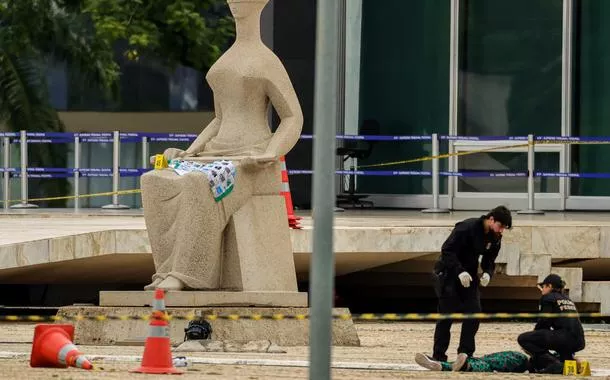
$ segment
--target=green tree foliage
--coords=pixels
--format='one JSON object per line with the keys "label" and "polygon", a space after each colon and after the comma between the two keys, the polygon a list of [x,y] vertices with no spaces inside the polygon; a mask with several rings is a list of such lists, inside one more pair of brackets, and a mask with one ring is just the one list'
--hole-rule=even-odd
{"label": "green tree foliage", "polygon": [[128,46],[124,54],[130,59],[137,59],[142,55],[153,56],[172,68],[177,63],[205,72],[222,53],[222,49],[234,34],[234,25],[232,20],[222,9],[227,6],[225,0],[160,0],[156,1],[138,0],[85,0],[83,9],[86,14],[90,15],[95,25],[96,40],[106,43],[107,47],[119,40],[127,41]]}
{"label": "green tree foliage", "polygon": [[[88,85],[102,88],[107,96],[112,97],[118,93],[119,67],[115,59],[115,46],[126,46],[123,54],[133,61],[142,56],[152,57],[171,69],[179,64],[203,71],[207,70],[220,55],[223,48],[234,34],[232,19],[226,16],[224,0],[0,0],[0,126],[5,125],[8,130],[61,131],[65,128],[49,101],[46,77],[49,62],[66,62],[71,69],[77,70]],[[66,167],[66,147],[43,144],[31,146],[29,159],[31,166]],[[46,180],[36,186],[38,195],[66,195],[69,189],[66,180]]]}

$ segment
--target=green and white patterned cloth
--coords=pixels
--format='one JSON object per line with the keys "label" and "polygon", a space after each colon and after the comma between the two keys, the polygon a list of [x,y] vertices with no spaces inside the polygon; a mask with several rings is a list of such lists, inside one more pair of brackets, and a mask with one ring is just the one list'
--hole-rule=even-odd
{"label": "green and white patterned cloth", "polygon": [[200,172],[206,175],[208,180],[209,185],[214,197],[215,201],[218,202],[230,194],[233,189],[235,181],[236,171],[234,164],[230,161],[223,160],[205,164],[196,162],[180,160],[172,160],[169,165],[177,174],[181,176],[191,172]]}
{"label": "green and white patterned cloth", "polygon": [[[462,367],[462,371],[471,372],[503,372],[522,373],[528,370],[528,356],[522,353],[514,351],[505,351],[482,356],[478,358],[474,357],[468,358],[466,364]],[[440,362],[443,371],[451,371],[452,369],[450,362]]]}

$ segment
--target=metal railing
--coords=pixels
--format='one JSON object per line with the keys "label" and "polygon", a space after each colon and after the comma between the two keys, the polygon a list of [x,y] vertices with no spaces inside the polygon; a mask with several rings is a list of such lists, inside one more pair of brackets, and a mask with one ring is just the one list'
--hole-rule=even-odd
{"label": "metal railing", "polygon": [[[116,131],[109,133],[46,133],[21,131],[17,133],[13,132],[0,133],[3,149],[3,202],[3,208],[28,208],[37,206],[31,203],[28,197],[28,182],[30,178],[74,178],[73,195],[65,197],[74,200],[74,209],[79,209],[81,193],[80,181],[84,178],[99,177],[107,177],[112,179],[112,203],[101,207],[107,209],[125,209],[130,208],[119,203],[120,186],[120,177],[137,177],[149,170],[150,142],[191,142],[198,136],[194,134],[157,133],[123,133]],[[345,140],[411,142],[431,142],[431,155],[407,160],[364,165],[354,170],[336,170],[337,175],[376,176],[419,176],[432,177],[432,207],[421,211],[427,213],[446,213],[453,209],[453,198],[449,197],[448,208],[440,208],[440,177],[480,177],[499,178],[516,177],[527,178],[527,208],[518,212],[525,214],[543,214],[535,208],[535,193],[534,182],[537,177],[573,178],[610,178],[610,173],[559,173],[539,172],[535,171],[535,161],[536,145],[545,144],[610,144],[610,137],[575,137],[553,136],[457,136],[439,135],[435,133],[431,135],[389,135],[337,135],[336,139]],[[527,148],[527,171],[458,171],[449,159],[448,171],[440,171],[440,159],[501,150],[514,147]],[[74,168],[30,168],[28,161],[28,145],[37,143],[74,143]],[[81,162],[82,143],[113,143],[112,168],[82,168]],[[141,144],[142,155],[140,168],[120,168],[120,150],[123,143]],[[456,152],[454,145],[455,141],[500,142],[499,146],[488,148]],[[402,165],[431,160],[431,170],[367,170],[369,169]],[[16,202],[10,199],[10,177],[20,177],[20,199]],[[12,167],[10,161],[11,146],[19,143],[20,155],[20,167]],[[312,170],[289,170],[288,175],[312,175]],[[440,154],[440,141],[449,141],[448,153]],[[302,140],[314,139],[312,135],[301,135]],[[449,181],[449,194],[452,194],[453,181]]]}

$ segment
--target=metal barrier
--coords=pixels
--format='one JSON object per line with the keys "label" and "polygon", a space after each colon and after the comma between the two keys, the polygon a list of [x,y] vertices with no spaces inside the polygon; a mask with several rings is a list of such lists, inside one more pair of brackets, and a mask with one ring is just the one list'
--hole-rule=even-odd
{"label": "metal barrier", "polygon": [[433,204],[432,208],[422,210],[423,213],[447,213],[451,210],[447,209],[440,208],[440,181],[439,158],[440,153],[439,150],[439,144],[440,142],[438,134],[434,133],[432,136],[432,156],[434,157],[432,160],[432,192]]}
{"label": "metal barrier", "polygon": [[[148,161],[149,143],[157,141],[164,142],[191,142],[198,136],[193,134],[153,133],[121,133],[117,131],[110,133],[83,133],[31,132],[22,131],[18,133],[7,132],[1,133],[3,149],[3,208],[28,208],[37,206],[29,203],[28,184],[28,178],[65,178],[72,177],[74,181],[74,195],[65,198],[74,198],[74,210],[80,209],[80,178],[103,177],[112,178],[112,203],[101,208],[108,209],[128,209],[129,207],[119,203],[119,193],[120,177],[138,176],[148,170]],[[74,143],[74,168],[30,168],[27,158],[28,145],[34,143]],[[81,147],[83,143],[113,143],[113,151],[112,168],[81,168]],[[120,155],[121,143],[138,143],[142,143],[142,167],[137,169],[121,169],[120,164]],[[10,177],[20,177],[21,183],[21,195],[19,203],[11,206],[10,191]],[[10,166],[10,149],[11,143],[20,144],[21,156],[19,169]],[[62,197],[52,197],[57,200]]]}
{"label": "metal barrier", "polygon": [[[79,133],[33,132],[22,131],[18,133],[10,132],[1,133],[3,152],[3,208],[22,208],[38,207],[28,200],[28,178],[65,178],[72,177],[74,181],[74,195],[62,198],[74,200],[74,209],[79,209],[81,193],[80,182],[81,178],[102,177],[112,178],[112,203],[101,207],[105,209],[123,209],[130,208],[119,203],[120,187],[120,178],[138,176],[149,170],[149,154],[151,142],[191,142],[198,136],[194,134],[156,133],[122,133],[118,131],[111,133]],[[421,211],[425,213],[444,213],[453,209],[453,198],[449,197],[448,208],[440,208],[440,177],[493,177],[504,178],[527,177],[527,209],[518,211],[521,214],[544,214],[535,208],[535,193],[534,182],[536,177],[565,178],[610,178],[610,173],[559,173],[537,172],[535,168],[535,146],[539,144],[610,144],[610,137],[522,136],[447,136],[434,133],[430,136],[422,135],[405,136],[381,135],[337,135],[336,139],[345,140],[376,141],[432,141],[432,155],[400,161],[359,166],[362,168],[376,168],[427,161],[433,162],[430,170],[336,170],[336,175],[379,176],[423,176],[432,178],[432,207]],[[464,155],[488,152],[505,148],[527,146],[528,168],[527,172],[502,172],[458,171],[453,158]],[[27,159],[28,145],[35,143],[74,143],[74,168],[29,168]],[[81,147],[83,143],[113,143],[112,168],[81,168]],[[120,168],[120,151],[122,143],[140,143],[142,148],[141,168]],[[498,141],[514,144],[463,152],[455,152],[454,141]],[[10,167],[10,149],[12,144],[20,144],[21,162],[20,168]],[[15,202],[10,199],[10,177],[20,177],[20,199]],[[313,170],[288,170],[288,175],[313,175]],[[448,171],[440,171],[439,161],[444,158],[449,158]],[[440,154],[440,141],[449,141],[448,154]],[[302,140],[313,140],[313,135],[301,135]],[[449,194],[453,193],[453,181],[449,181]]]}
{"label": "metal barrier", "polygon": [[28,175],[27,171],[28,167],[28,146],[27,135],[26,131],[20,131],[20,147],[21,175],[20,173],[21,181],[21,203],[11,206],[11,208],[37,208],[38,206],[28,203]]}
{"label": "metal barrier", "polygon": [[125,205],[121,205],[118,200],[119,194],[118,196],[120,177],[120,149],[121,145],[120,132],[116,130],[113,134],[113,158],[112,179],[113,185],[112,189],[113,193],[112,200],[112,204],[102,206],[103,209],[129,209],[129,207]]}
{"label": "metal barrier", "polygon": [[540,215],[545,213],[539,210],[535,210],[535,143],[534,136],[530,134],[528,137],[528,181],[527,185],[528,201],[528,209],[518,211],[517,214],[536,215]]}

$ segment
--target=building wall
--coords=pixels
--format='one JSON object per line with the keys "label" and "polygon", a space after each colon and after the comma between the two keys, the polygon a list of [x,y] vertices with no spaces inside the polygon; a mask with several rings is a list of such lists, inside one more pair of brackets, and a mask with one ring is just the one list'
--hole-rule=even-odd
{"label": "building wall", "polygon": [[88,112],[82,111],[80,112],[60,112],[60,117],[69,132],[109,132],[117,130],[124,132],[156,132],[179,133],[199,133],[214,117],[214,113],[210,111],[206,112]]}
{"label": "building wall", "polygon": [[[303,134],[312,134],[313,130],[314,87],[315,57],[316,9],[316,1],[308,0],[276,0],[274,6],[274,51],[283,63],[290,77],[298,97],[304,116]],[[312,169],[312,147],[311,140],[302,140],[297,145],[287,156],[287,168],[292,169]],[[299,176],[290,177],[290,187],[295,207],[309,207],[311,202],[311,176]]]}
{"label": "building wall", "polygon": [[[363,0],[360,120],[373,119],[380,121],[382,134],[398,135],[443,134],[454,133],[464,136],[524,136],[529,134],[549,136],[609,136],[608,97],[610,93],[608,82],[608,61],[610,54],[606,20],[610,17],[610,2],[602,0],[519,0],[508,2],[504,0],[387,0],[383,2]],[[563,170],[575,173],[608,173],[606,162],[610,154],[608,143],[557,148],[568,157],[565,169],[559,152],[536,152],[536,170],[556,173]],[[359,177],[360,191],[408,199],[409,195],[430,194],[430,177]],[[491,152],[459,157],[457,169],[471,171],[527,171],[526,153]],[[527,178],[457,178],[457,192],[495,194],[498,200],[506,193],[516,199],[526,192]],[[430,144],[415,142],[377,143],[370,158],[359,162],[364,165],[404,160],[431,155]],[[459,6],[458,78],[456,83],[458,100],[457,125],[449,125],[449,93],[455,84],[449,82],[450,7],[457,2]],[[610,179],[567,179],[566,196],[610,196]],[[563,181],[556,178],[536,178],[535,192],[556,197],[563,189]],[[430,163],[424,162],[386,167],[393,170],[430,170]],[[441,176],[441,194],[446,193],[446,180]],[[565,72],[566,63],[572,63],[572,71]],[[413,202],[392,202],[384,204],[417,204]],[[441,143],[441,153],[447,152],[447,146]],[[571,44],[571,57],[565,57]],[[441,160],[441,171],[447,160]],[[562,207],[558,199],[556,207]]]}
{"label": "building wall", "polygon": [[[462,135],[559,135],[563,133],[584,136],[610,135],[607,101],[610,94],[607,70],[610,53],[606,21],[610,16],[610,6],[606,0],[574,0],[573,24],[572,117],[567,130],[562,130],[563,102],[566,92],[562,69],[565,0],[459,0],[459,38],[458,119],[453,132],[449,123],[449,91],[450,7],[453,0],[362,0],[362,25],[360,41],[360,62],[345,62],[349,66],[360,65],[358,123],[368,119],[380,121],[382,135],[411,135],[456,133]],[[141,131],[198,133],[213,117],[212,95],[201,74],[182,67],[171,74],[153,62],[143,61],[139,63],[121,62],[123,70],[121,99],[113,104],[104,100],[59,63],[48,70],[52,99],[69,131]],[[313,132],[316,2],[310,0],[270,1],[262,17],[262,36],[283,62],[295,87],[305,118],[303,133]],[[431,179],[426,177],[360,177],[357,191],[375,194],[407,196],[431,193]],[[459,170],[494,170],[521,171],[527,168],[526,154],[493,152],[459,158]],[[416,142],[382,142],[375,146],[370,157],[359,164],[367,164],[401,160],[431,155],[431,144]],[[571,172],[604,172],[610,152],[608,145],[581,146],[572,146],[568,153]],[[525,193],[525,179],[461,179],[457,180],[457,191],[520,194]],[[571,179],[571,195],[610,196],[610,179]],[[312,141],[300,141],[287,158],[289,169],[311,169]],[[293,176],[290,180],[295,206],[310,206],[311,176]],[[536,153],[537,170],[560,172],[559,153]],[[103,166],[110,165],[111,147],[101,145],[84,149],[83,154]],[[124,146],[122,156],[124,167],[138,167],[141,160],[139,146]],[[561,182],[555,178],[536,180],[536,192],[557,194]],[[430,170],[430,162],[391,167],[406,170]],[[151,153],[167,148],[162,144],[151,147]],[[441,193],[446,193],[448,183],[442,178]],[[446,160],[441,160],[441,170],[447,167]],[[109,187],[104,184],[93,188],[103,190]],[[447,144],[441,144],[441,153],[447,150]],[[82,166],[93,165],[94,161],[85,161]],[[274,114],[274,127],[279,122]]]}

